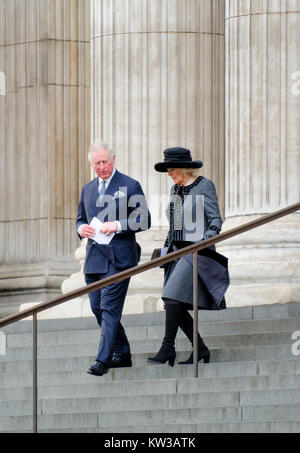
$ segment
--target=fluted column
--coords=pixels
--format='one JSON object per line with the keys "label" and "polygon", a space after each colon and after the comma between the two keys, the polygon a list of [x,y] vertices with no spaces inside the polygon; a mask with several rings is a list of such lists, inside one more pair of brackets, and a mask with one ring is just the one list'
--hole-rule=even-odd
{"label": "fluted column", "polygon": [[[225,25],[226,49],[226,193],[225,201],[226,229],[242,224],[256,217],[276,210],[298,201],[300,193],[300,98],[296,83],[300,68],[299,30],[300,26],[300,2],[296,0],[243,1],[227,0]],[[282,303],[300,300],[300,215],[297,213],[226,242],[220,249],[230,257],[232,284],[229,292],[231,305]]]}
{"label": "fluted column", "polygon": [[19,304],[25,301],[42,301],[60,292],[60,286],[63,279],[79,266],[72,256],[78,243],[74,228],[80,185],[88,180],[89,172],[85,154],[89,143],[89,75],[88,71],[89,39],[88,27],[89,19],[89,3],[83,0],[0,0],[0,70],[5,76],[6,87],[4,96],[0,96],[0,232],[1,236],[0,255],[0,315],[16,310]]}
{"label": "fluted column", "polygon": [[204,173],[215,181],[223,206],[224,188],[224,2],[219,0],[104,0],[100,2],[95,0],[92,4],[91,16],[93,20],[91,25],[92,91],[92,137],[103,137],[116,151],[118,168],[141,181],[152,206],[154,227],[160,227],[165,216],[162,207],[156,209],[161,200],[169,195],[169,183],[166,176],[154,172],[154,164],[162,159],[163,148],[175,145],[189,147],[194,157],[204,160]]}

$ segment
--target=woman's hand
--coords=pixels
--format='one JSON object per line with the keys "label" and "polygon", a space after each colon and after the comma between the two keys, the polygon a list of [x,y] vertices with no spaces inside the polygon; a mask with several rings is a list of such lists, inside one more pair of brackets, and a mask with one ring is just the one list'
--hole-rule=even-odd
{"label": "woman's hand", "polygon": [[218,234],[219,233],[215,230],[209,229],[205,232],[204,236],[204,240],[206,240]]}

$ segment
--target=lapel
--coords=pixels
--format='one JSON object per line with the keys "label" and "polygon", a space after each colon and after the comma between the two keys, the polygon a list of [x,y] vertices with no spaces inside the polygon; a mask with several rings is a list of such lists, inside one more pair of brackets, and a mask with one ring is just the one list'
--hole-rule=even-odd
{"label": "lapel", "polygon": [[92,216],[96,216],[99,211],[99,208],[97,208],[98,190],[98,183],[99,181],[97,176],[90,184],[89,187],[88,191],[89,190],[87,198],[88,202],[90,206],[90,211],[92,215]]}
{"label": "lapel", "polygon": [[120,174],[116,169],[116,171],[113,177],[110,182],[105,194],[113,196],[119,189],[120,185]]}

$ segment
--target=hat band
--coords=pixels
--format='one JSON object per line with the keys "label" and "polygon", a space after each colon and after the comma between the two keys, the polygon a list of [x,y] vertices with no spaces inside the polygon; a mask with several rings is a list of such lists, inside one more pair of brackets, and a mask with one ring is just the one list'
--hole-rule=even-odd
{"label": "hat band", "polygon": [[181,154],[183,155],[177,154],[173,156],[169,156],[165,157],[164,161],[165,163],[172,162],[181,162],[185,161],[187,162],[191,162],[192,160],[191,156],[186,156],[186,154]]}

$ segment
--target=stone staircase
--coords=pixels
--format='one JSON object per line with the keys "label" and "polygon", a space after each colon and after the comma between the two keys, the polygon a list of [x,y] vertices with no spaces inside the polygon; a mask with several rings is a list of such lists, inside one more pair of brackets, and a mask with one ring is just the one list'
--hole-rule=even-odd
{"label": "stone staircase", "polygon": [[[292,339],[293,332],[300,331],[300,303],[282,305],[232,308],[222,312],[199,312],[199,329],[211,351],[211,364],[199,364],[199,378],[193,379],[193,366],[150,365],[146,363],[146,357],[155,353],[160,346],[163,333],[164,313],[153,313],[123,316],[123,321],[131,342],[134,367],[112,370],[102,378],[88,375],[85,371],[94,360],[99,338],[99,330],[93,317],[87,318],[44,320],[39,321],[38,369],[39,373],[38,432],[151,433],[190,433],[235,432],[291,433],[300,432],[300,357]],[[0,356],[0,432],[30,432],[32,427],[31,322],[24,321],[3,329],[7,343],[6,356]],[[178,352],[176,361],[187,357],[190,352],[190,345],[183,335],[179,333],[176,347]]]}

